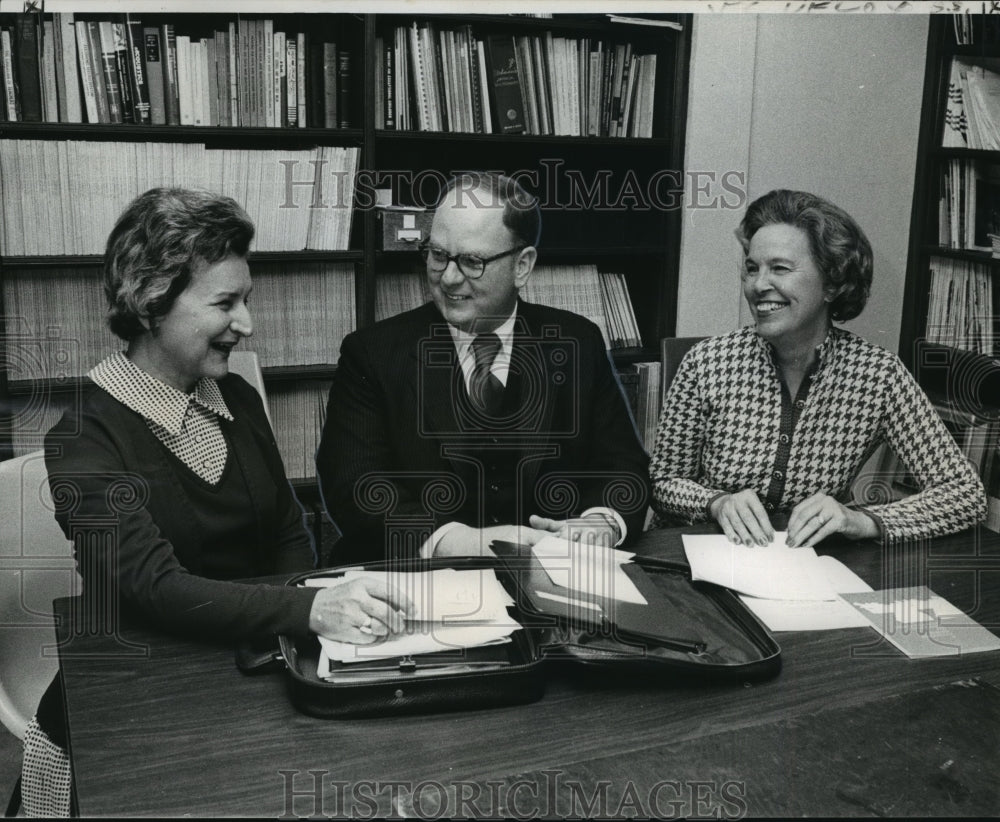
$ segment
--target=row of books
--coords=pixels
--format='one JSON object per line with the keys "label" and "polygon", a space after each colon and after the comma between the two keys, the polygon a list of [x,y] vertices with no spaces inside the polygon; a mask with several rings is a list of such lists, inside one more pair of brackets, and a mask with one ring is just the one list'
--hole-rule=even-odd
{"label": "row of books", "polygon": [[943,166],[939,203],[938,243],[946,248],[992,250],[991,234],[1000,236],[1000,167],[968,160],[950,160]]}
{"label": "row of books", "polygon": [[947,101],[942,134],[942,147],[1000,150],[1000,59],[981,58],[974,60],[954,57],[951,62]]}
{"label": "row of books", "polygon": [[0,30],[0,51],[4,98],[0,118],[10,121],[213,126],[350,128],[354,123],[352,50],[344,44],[299,32],[278,31],[273,19],[249,19],[235,16],[207,37],[177,31],[172,23],[148,26],[135,14],[115,14],[86,20],[69,12],[46,15],[27,13],[16,15],[14,25]]}
{"label": "row of books", "polygon": [[[354,273],[351,265],[324,263],[250,263],[254,288],[250,304],[255,333],[247,345],[257,352],[262,366],[292,366],[336,363],[342,338],[355,327]],[[123,346],[104,323],[107,309],[99,267],[90,266],[45,270],[12,270],[5,275],[2,294],[6,315],[19,321],[28,332],[25,338],[62,341],[67,352],[57,357],[31,355],[12,359],[7,376],[12,380],[50,379],[81,376],[111,352]]]}
{"label": "row of books", "polygon": [[353,212],[353,195],[359,150],[355,147],[322,147],[300,150],[209,149],[200,143],[175,143],[7,140],[0,155],[0,250],[5,255],[46,255],[99,254],[118,215],[133,198],[156,186],[176,186],[206,189],[230,196],[247,209],[257,228],[253,249],[258,251],[345,250],[349,246]]}
{"label": "row of books", "polygon": [[292,479],[313,479],[315,475],[315,454],[318,447],[326,415],[327,402],[331,383],[327,380],[307,380],[300,383],[277,383],[268,386],[268,401],[276,442],[284,464],[286,475]]}
{"label": "row of books", "polygon": [[[596,265],[537,265],[520,294],[525,300],[571,311],[588,318],[599,327],[609,349],[642,346],[624,275],[616,273],[599,272]],[[431,299],[422,268],[415,268],[410,271],[379,274],[376,281],[375,317],[377,321],[419,306]]]}
{"label": "row of books", "polygon": [[926,334],[928,341],[991,356],[995,355],[993,320],[995,313],[991,269],[985,265],[963,260],[932,257],[930,263],[930,286]]}
{"label": "row of books", "polygon": [[397,26],[390,37],[376,37],[376,51],[382,57],[376,96],[376,124],[378,128],[404,130],[542,135],[652,137],[657,54],[640,54],[631,43],[557,36],[548,31],[542,35],[491,35],[478,39],[471,25],[444,29],[431,22],[414,22],[407,26]]}

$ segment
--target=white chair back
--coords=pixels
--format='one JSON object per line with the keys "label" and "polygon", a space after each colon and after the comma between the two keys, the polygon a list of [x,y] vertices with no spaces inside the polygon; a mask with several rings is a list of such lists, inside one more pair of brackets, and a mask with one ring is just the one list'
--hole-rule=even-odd
{"label": "white chair back", "polygon": [[229,359],[229,370],[239,375],[258,391],[261,397],[267,417],[273,428],[273,422],[270,412],[261,367],[256,352],[244,350],[231,352]]}
{"label": "white chair back", "polygon": [[41,697],[58,670],[58,662],[52,604],[52,599],[79,593],[81,587],[70,543],[63,534],[54,517],[43,452],[38,451],[0,463],[0,720],[17,738],[22,738],[27,724],[34,714]]}

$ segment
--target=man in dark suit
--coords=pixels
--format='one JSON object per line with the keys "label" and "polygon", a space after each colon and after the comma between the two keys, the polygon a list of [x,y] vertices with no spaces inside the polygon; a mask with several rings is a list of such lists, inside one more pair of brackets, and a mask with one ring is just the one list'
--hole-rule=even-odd
{"label": "man in dark suit", "polygon": [[648,458],[639,441],[598,327],[574,313],[521,301],[518,296],[535,266],[541,222],[537,201],[513,180],[493,173],[462,174],[449,184],[436,210],[428,242],[422,247],[432,302],[348,335],[343,343],[316,462],[326,509],[344,536],[335,549],[338,561],[370,560],[418,554],[481,554],[494,538],[531,543],[550,532],[616,545],[635,539],[642,530],[649,497]]}

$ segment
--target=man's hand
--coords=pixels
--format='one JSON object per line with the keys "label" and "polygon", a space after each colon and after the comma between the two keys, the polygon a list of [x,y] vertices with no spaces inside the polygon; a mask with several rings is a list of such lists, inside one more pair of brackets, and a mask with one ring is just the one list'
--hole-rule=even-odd
{"label": "man's hand", "polygon": [[559,520],[533,515],[529,516],[529,524],[532,528],[573,541],[613,548],[617,543],[621,535],[617,523],[611,518],[598,513],[591,513],[584,517]]}
{"label": "man's hand", "polygon": [[518,525],[501,525],[478,529],[463,525],[459,525],[450,530],[438,541],[434,551],[434,556],[494,556],[489,547],[492,541],[503,541],[518,544],[533,545],[548,534],[544,531]]}

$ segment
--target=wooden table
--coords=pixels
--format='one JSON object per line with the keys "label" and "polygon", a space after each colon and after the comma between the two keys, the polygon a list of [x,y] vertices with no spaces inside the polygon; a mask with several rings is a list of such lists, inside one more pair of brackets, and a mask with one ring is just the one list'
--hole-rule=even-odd
{"label": "wooden table", "polygon": [[[869,629],[779,633],[784,669],[769,682],[717,684],[626,682],[610,687],[569,666],[554,668],[543,700],[510,708],[382,719],[322,720],[299,714],[287,698],[284,674],[245,676],[235,668],[233,649],[125,626],[121,637],[137,645],[131,651],[103,637],[74,638],[61,657],[78,804],[82,815],[318,815],[499,816],[513,813],[544,817],[637,815],[660,817],[994,815],[1000,814],[1000,653],[971,654],[958,658],[909,660]],[[840,558],[876,589],[925,584],[1000,634],[1000,537],[979,530],[894,552],[866,542],[825,549]],[[661,530],[644,535],[639,551],[671,558],[682,557],[679,530]],[[56,600],[63,638],[73,600]]]}

